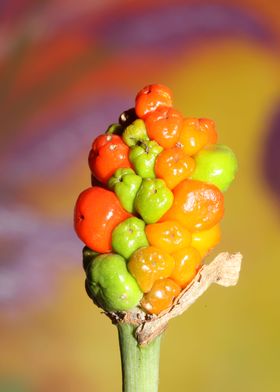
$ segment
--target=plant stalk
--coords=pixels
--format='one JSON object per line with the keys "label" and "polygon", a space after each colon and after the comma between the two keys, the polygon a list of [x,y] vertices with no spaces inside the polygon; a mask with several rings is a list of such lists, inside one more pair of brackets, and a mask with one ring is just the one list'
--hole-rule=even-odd
{"label": "plant stalk", "polygon": [[118,326],[119,342],[121,355],[123,392],[158,392],[159,376],[160,345],[161,341],[161,336],[156,337],[155,339],[145,346],[139,346],[134,334],[135,328],[132,324],[124,323],[120,323]]}

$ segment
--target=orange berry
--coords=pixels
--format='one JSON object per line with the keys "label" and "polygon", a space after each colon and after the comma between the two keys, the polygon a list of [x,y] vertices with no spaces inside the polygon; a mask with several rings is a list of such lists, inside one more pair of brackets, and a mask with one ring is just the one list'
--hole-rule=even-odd
{"label": "orange berry", "polygon": [[151,224],[146,226],[145,230],[148,240],[151,245],[163,250],[168,253],[171,253],[179,249],[189,246],[191,239],[191,233],[178,222],[174,221],[167,221],[159,223]]}
{"label": "orange berry", "polygon": [[153,84],[145,87],[139,91],[136,97],[135,104],[135,110],[138,117],[141,118],[145,117],[149,113],[154,111],[162,106],[168,107],[172,107],[172,94],[171,90],[167,87],[163,85],[159,84]]}
{"label": "orange berry", "polygon": [[155,247],[150,246],[148,247],[143,247],[136,250],[130,258],[128,264],[128,268],[130,272],[136,280],[140,288],[144,292],[149,292],[153,285],[156,280],[165,278],[169,276],[172,272],[175,263],[173,258],[166,252],[162,250]]}
{"label": "orange berry", "polygon": [[224,198],[222,193],[215,185],[193,180],[184,180],[173,190],[174,198],[173,205],[159,221],[165,221],[174,220],[178,221],[191,232],[205,230],[209,229],[218,223],[222,219],[224,211]]}
{"label": "orange berry", "polygon": [[201,262],[201,256],[199,252],[195,248],[191,247],[186,247],[188,248],[181,249],[171,254],[174,258],[175,262],[175,267],[170,277],[181,287],[184,288],[192,281],[196,274]]}
{"label": "orange berry", "polygon": [[194,159],[184,153],[183,149],[176,147],[161,151],[156,160],[155,167],[155,172],[157,177],[161,178],[165,181],[167,186],[171,189],[175,188],[181,181],[189,177],[193,171],[195,166],[195,162]]}
{"label": "orange berry", "polygon": [[207,144],[216,144],[217,142],[218,137],[216,129],[216,125],[214,121],[210,119],[202,118],[199,119],[200,127],[201,131],[206,133],[208,137]]}
{"label": "orange berry", "polygon": [[112,232],[117,225],[131,216],[128,212],[123,209],[115,193],[100,187],[94,186],[83,191],[79,196],[75,205],[74,218],[74,224],[75,230],[79,238],[91,249],[100,253],[106,253],[112,251]]}
{"label": "orange berry", "polygon": [[122,139],[119,135],[109,134],[101,134],[93,141],[92,148],[90,151],[88,160],[91,171],[95,178],[102,183],[105,184],[118,168],[130,168],[131,166],[128,155],[129,153],[129,147],[124,143]]}
{"label": "orange berry", "polygon": [[146,127],[147,133],[150,139],[156,141],[164,148],[170,148],[174,146],[177,142],[179,138],[182,127],[183,122],[183,118],[181,114],[176,110],[170,107],[159,107],[157,110],[150,113],[144,119]]}
{"label": "orange berry", "polygon": [[181,290],[180,286],[176,284],[173,280],[169,279],[162,279],[156,281],[153,286],[150,292],[144,295],[143,299],[141,301],[141,305],[144,310],[148,313],[153,314],[158,314],[168,308],[172,305],[173,301],[179,294]]}
{"label": "orange berry", "polygon": [[191,246],[192,246],[198,250],[201,255],[201,257],[205,257],[220,241],[221,237],[221,231],[219,223],[208,230],[201,231],[192,233]]}
{"label": "orange berry", "polygon": [[203,147],[208,144],[216,143],[217,139],[217,133],[215,127],[215,123],[211,120],[205,119],[189,118],[185,118],[183,122],[182,128],[177,144],[178,147],[182,148],[185,153],[192,156],[198,152]]}

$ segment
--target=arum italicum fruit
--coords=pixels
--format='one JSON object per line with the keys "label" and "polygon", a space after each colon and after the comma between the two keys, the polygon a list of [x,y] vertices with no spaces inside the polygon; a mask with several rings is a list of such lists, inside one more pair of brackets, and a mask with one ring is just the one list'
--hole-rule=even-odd
{"label": "arum italicum fruit", "polygon": [[113,124],[93,141],[89,156],[89,165],[94,184],[100,184],[83,191],[76,202],[74,219],[76,233],[85,245],[83,249],[83,264],[86,275],[86,291],[95,304],[100,307],[118,328],[121,355],[124,392],[158,392],[160,343],[162,334],[171,319],[183,313],[213,282],[225,286],[235,285],[238,281],[242,256],[238,254],[220,253],[211,264],[204,264],[204,259],[219,242],[221,237],[220,222],[224,214],[224,194],[236,175],[237,163],[235,155],[229,147],[217,143],[217,133],[215,123],[208,119],[186,118],[172,107],[172,90],[160,84],[148,85],[137,93],[134,107],[120,114],[119,124]]}

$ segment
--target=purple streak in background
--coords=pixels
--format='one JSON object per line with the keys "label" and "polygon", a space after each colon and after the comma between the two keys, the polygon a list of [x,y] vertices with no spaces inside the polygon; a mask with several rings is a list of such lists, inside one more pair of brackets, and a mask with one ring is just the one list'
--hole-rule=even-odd
{"label": "purple streak in background", "polygon": [[[91,35],[98,37],[101,45],[111,48],[115,48],[119,51],[145,48],[149,50],[149,46],[154,50],[166,49],[166,44],[177,46],[200,37],[207,37],[211,35],[216,35],[226,34],[242,36],[268,42],[273,40],[273,36],[261,19],[248,8],[244,9],[237,5],[227,4],[189,4],[181,2],[177,5],[175,0],[172,4],[162,5],[152,4],[144,9],[127,8],[122,12],[126,5],[120,4],[118,10],[97,19],[94,5],[90,8],[77,14],[77,8],[67,7],[67,2],[63,5],[59,4],[59,10],[55,1],[49,2],[46,7],[46,2],[38,3],[28,0],[24,0],[24,8],[20,1],[1,1],[0,7],[16,20],[16,16],[21,16],[26,24],[34,24],[47,35],[52,36],[62,31],[76,31],[83,34],[83,31],[90,39]],[[171,45],[167,50],[173,50]],[[32,18],[28,19],[31,13]]]}
{"label": "purple streak in background", "polygon": [[127,49],[133,50],[148,49],[150,45],[153,50],[165,49],[167,53],[172,49],[172,44],[176,46],[190,44],[198,38],[207,38],[212,35],[222,37],[226,35],[242,37],[259,40],[263,43],[274,44],[274,37],[268,26],[264,24],[260,17],[247,10],[242,9],[237,6],[222,5],[214,4],[197,5],[183,4],[174,4],[164,7],[150,8],[139,13],[114,16],[103,25],[99,27],[98,34],[104,41],[104,45],[123,51]]}
{"label": "purple streak in background", "polygon": [[[119,114],[133,104],[128,98],[118,95],[99,99],[98,103],[93,101],[85,107],[78,107],[74,113],[66,113],[63,119],[54,121],[40,129],[40,133],[38,133],[30,139],[26,138],[23,140],[14,141],[3,162],[0,169],[1,179],[2,184],[9,183],[12,176],[13,182],[20,186],[29,179],[41,177],[47,178],[60,171],[67,168],[72,160],[83,151],[88,152],[93,139],[99,134],[105,131],[110,122],[117,122]],[[23,130],[23,136],[27,133]]]}
{"label": "purple streak in background", "polygon": [[263,162],[263,168],[264,178],[270,188],[276,197],[278,203],[278,207],[280,207],[280,104],[272,118],[271,126],[267,134],[266,140],[264,145]]}
{"label": "purple streak in background", "polygon": [[51,293],[57,272],[62,271],[66,271],[78,265],[81,258],[81,245],[74,234],[71,221],[53,221],[46,222],[46,218],[25,207],[18,205],[12,205],[0,208],[0,220],[6,224],[0,227],[1,249],[0,274],[0,307],[6,308],[17,305],[16,307],[17,311],[27,303],[41,298],[47,293]]}

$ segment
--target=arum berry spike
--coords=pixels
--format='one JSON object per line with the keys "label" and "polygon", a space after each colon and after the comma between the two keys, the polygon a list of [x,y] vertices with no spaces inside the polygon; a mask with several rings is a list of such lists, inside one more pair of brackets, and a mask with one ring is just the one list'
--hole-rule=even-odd
{"label": "arum berry spike", "polygon": [[232,255],[225,252],[217,256],[211,264],[205,264],[205,258],[219,242],[221,237],[220,223],[224,215],[224,196],[235,177],[237,169],[237,160],[232,150],[223,144],[217,144],[218,136],[215,122],[209,119],[185,116],[174,108],[171,89],[161,84],[152,84],[141,89],[136,96],[135,106],[121,113],[118,122],[109,126],[106,131],[93,140],[89,153],[88,162],[91,173],[92,186],[82,192],[76,202],[74,216],[75,231],[83,243],[83,265],[86,275],[86,292],[96,305],[117,325],[120,345],[124,392],[157,392],[159,381],[159,361],[161,336],[167,327],[169,320],[181,314],[203,294],[213,282],[226,287],[235,285],[238,281],[242,257],[239,253]]}

